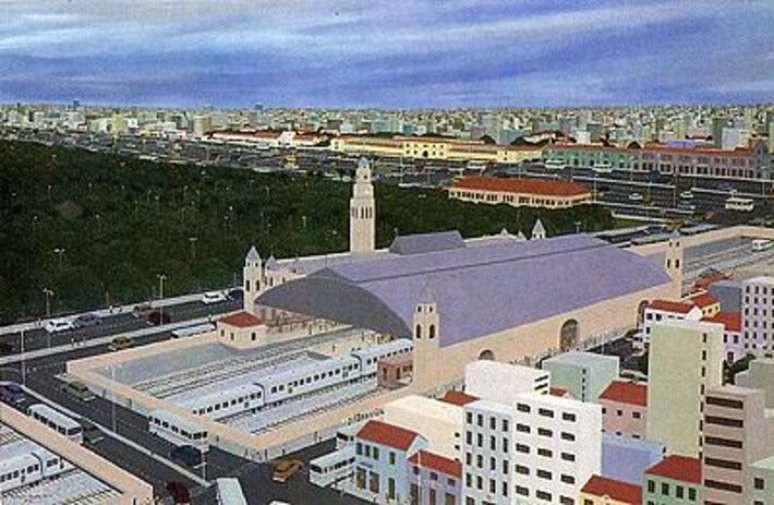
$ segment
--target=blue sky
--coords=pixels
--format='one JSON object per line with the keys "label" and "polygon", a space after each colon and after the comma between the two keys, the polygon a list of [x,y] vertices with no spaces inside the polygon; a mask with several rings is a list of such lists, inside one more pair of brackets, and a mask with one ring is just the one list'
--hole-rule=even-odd
{"label": "blue sky", "polygon": [[774,102],[774,0],[562,0],[437,0],[332,0],[0,0],[0,102],[67,101],[77,98],[86,103],[197,107],[207,103],[229,107],[261,102],[269,106],[316,107],[381,107],[385,108],[563,106],[625,104]]}

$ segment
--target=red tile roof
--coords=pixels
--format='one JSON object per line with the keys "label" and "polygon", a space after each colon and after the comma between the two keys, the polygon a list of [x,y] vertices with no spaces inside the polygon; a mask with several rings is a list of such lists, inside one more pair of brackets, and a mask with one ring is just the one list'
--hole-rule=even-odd
{"label": "red tile roof", "polygon": [[607,496],[614,500],[635,505],[641,505],[642,501],[642,491],[641,487],[633,484],[603,477],[597,475],[593,475],[582,488],[581,492],[600,497]]}
{"label": "red tile roof", "polygon": [[701,308],[709,307],[718,303],[718,300],[708,293],[703,293],[698,295],[697,295],[690,298],[691,303]]}
{"label": "red tile roof", "polygon": [[554,196],[578,196],[592,193],[589,189],[582,185],[565,181],[527,179],[501,178],[477,176],[469,176],[454,183],[453,188],[486,191],[508,192],[530,194]]}
{"label": "red tile roof", "polygon": [[664,311],[669,312],[686,314],[692,310],[694,305],[686,303],[670,301],[666,300],[654,300],[649,304],[649,308],[656,310]]}
{"label": "red tile roof", "polygon": [[466,394],[462,392],[454,391],[449,391],[439,400],[446,403],[448,403],[459,406],[463,406],[467,404],[478,400],[480,398],[470,395]]}
{"label": "red tile roof", "polygon": [[665,457],[661,462],[650,468],[644,472],[648,475],[652,475],[694,484],[701,484],[702,480],[702,474],[701,461],[697,458],[693,458],[675,455]]}
{"label": "red tile roof", "polygon": [[702,321],[720,323],[724,325],[727,332],[741,332],[741,313],[735,313],[721,312],[712,317],[703,318]]}
{"label": "red tile roof", "polygon": [[565,397],[569,396],[569,391],[566,389],[558,387],[555,387],[551,386],[549,390],[550,395],[560,397]]}
{"label": "red tile roof", "polygon": [[218,322],[243,328],[246,327],[254,326],[263,324],[263,320],[247,312],[242,311],[220,319]]}
{"label": "red tile roof", "polygon": [[716,282],[731,279],[728,275],[722,272],[714,272],[712,274],[700,277],[694,282],[693,287],[696,290],[705,289]]}
{"label": "red tile roof", "polygon": [[412,465],[419,466],[423,468],[431,469],[443,474],[455,477],[460,478],[462,474],[462,464],[458,461],[453,460],[424,450],[420,450],[410,457],[409,461]]}
{"label": "red tile roof", "polygon": [[369,420],[357,434],[358,438],[371,442],[392,447],[403,451],[408,450],[414,441],[419,435],[412,431],[390,424],[375,420]]}
{"label": "red tile roof", "polygon": [[647,385],[621,381],[613,381],[603,392],[599,398],[610,401],[645,407],[647,406]]}

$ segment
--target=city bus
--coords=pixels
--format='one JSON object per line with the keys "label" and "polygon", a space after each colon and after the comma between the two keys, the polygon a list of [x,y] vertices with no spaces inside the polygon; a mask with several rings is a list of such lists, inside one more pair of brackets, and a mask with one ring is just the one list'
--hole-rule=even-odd
{"label": "city bus", "polygon": [[51,428],[72,441],[81,444],[83,439],[82,430],[82,426],[76,421],[43,403],[37,403],[28,407],[28,412],[29,416]]}

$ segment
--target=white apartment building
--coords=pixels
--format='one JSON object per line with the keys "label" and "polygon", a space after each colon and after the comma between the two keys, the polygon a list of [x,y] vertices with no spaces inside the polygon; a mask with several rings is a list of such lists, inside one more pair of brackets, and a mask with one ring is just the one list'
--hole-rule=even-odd
{"label": "white apartment building", "polygon": [[516,366],[505,363],[486,360],[477,360],[466,365],[464,378],[465,382],[466,393],[482,399],[500,403],[510,403],[517,395],[528,392],[535,392],[548,395],[550,388],[550,372],[525,366]]}
{"label": "white apartment building", "polygon": [[693,304],[681,302],[677,302],[665,300],[654,300],[645,308],[641,326],[640,339],[635,342],[639,348],[643,348],[649,344],[653,329],[653,325],[663,321],[682,320],[690,320],[697,321],[701,319],[703,314],[701,309]]}
{"label": "white apartment building", "polygon": [[774,330],[772,326],[774,322],[774,277],[755,277],[742,282],[742,339],[746,353],[751,353],[757,356],[774,355]]}
{"label": "white apartment building", "polygon": [[531,505],[537,503],[573,505],[583,484],[594,474],[600,472],[601,463],[602,423],[601,406],[539,393],[520,393],[509,404],[482,399],[464,406],[465,416],[463,451],[463,486],[466,505]]}

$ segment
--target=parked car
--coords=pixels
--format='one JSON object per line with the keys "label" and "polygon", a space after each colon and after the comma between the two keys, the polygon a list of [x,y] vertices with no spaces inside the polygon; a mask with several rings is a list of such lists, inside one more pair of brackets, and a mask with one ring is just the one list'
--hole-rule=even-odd
{"label": "parked car", "polygon": [[161,313],[163,312],[157,310],[150,313],[147,317],[147,323],[154,326],[158,326],[164,324],[168,324],[171,322],[171,318],[169,314],[165,312]]}
{"label": "parked car", "polygon": [[14,351],[14,345],[8,342],[3,342],[1,343],[0,344],[0,355],[8,355],[13,353]]}
{"label": "parked car", "polygon": [[76,328],[81,328],[95,326],[101,324],[102,320],[97,314],[93,313],[87,313],[77,316],[73,323]]}
{"label": "parked car", "polygon": [[170,481],[166,483],[165,488],[169,494],[173,499],[175,504],[191,504],[191,498],[190,493],[188,487],[184,483],[176,481]]}
{"label": "parked car", "polygon": [[108,346],[111,351],[117,351],[127,349],[133,347],[133,341],[129,338],[124,336],[120,336],[114,338]]}
{"label": "parked car", "polygon": [[170,458],[174,461],[182,462],[184,464],[190,467],[196,467],[202,464],[203,460],[202,454],[200,450],[190,445],[184,445],[174,448],[170,453]]}
{"label": "parked car", "polygon": [[86,419],[82,419],[80,423],[82,427],[83,438],[87,443],[95,444],[100,441],[104,439],[104,435],[97,425]]}
{"label": "parked car", "polygon": [[96,398],[96,395],[84,384],[78,381],[72,381],[74,382],[67,383],[62,387],[62,391],[83,401],[90,401]]}
{"label": "parked car", "polygon": [[272,477],[273,481],[283,483],[294,476],[297,473],[303,469],[303,464],[301,461],[294,459],[285,459],[279,461],[275,466],[274,472]]}
{"label": "parked car", "polygon": [[0,385],[0,401],[9,404],[14,405],[18,405],[24,403],[25,399],[23,390],[18,384],[12,383],[8,383],[10,384]]}
{"label": "parked car", "polygon": [[239,300],[243,299],[243,289],[241,288],[236,288],[229,290],[226,294],[227,298],[231,300]]}
{"label": "parked car", "polygon": [[45,325],[45,330],[49,333],[57,333],[74,329],[74,325],[72,321],[68,319],[53,319],[48,321]]}
{"label": "parked car", "polygon": [[208,292],[203,295],[201,300],[204,304],[208,305],[227,301],[226,295],[222,292]]}
{"label": "parked car", "polygon": [[134,306],[132,310],[132,315],[136,318],[147,318],[149,314],[150,314],[154,311],[150,302],[144,302],[146,303],[141,303]]}

